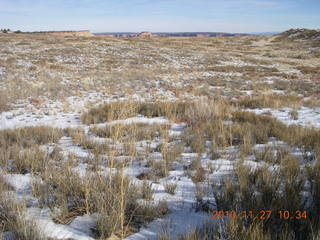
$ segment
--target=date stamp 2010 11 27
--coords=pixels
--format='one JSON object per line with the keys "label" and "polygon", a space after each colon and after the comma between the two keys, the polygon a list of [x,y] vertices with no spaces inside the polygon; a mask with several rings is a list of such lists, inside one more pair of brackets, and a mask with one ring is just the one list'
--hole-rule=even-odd
{"label": "date stamp 2010 11 27", "polygon": [[221,210],[215,210],[211,212],[211,219],[233,219],[246,218],[257,219],[266,220],[273,216],[274,216],[280,219],[289,220],[294,220],[307,219],[308,217],[308,212],[304,210],[300,210],[292,211],[285,210],[273,211],[269,210],[249,211],[235,211],[231,210],[227,211]]}

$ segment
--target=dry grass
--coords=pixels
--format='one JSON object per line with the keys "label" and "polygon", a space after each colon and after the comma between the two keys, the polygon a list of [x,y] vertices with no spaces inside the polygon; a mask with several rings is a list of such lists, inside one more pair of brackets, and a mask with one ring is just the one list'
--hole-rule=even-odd
{"label": "dry grass", "polygon": [[[225,182],[220,193],[216,198],[219,208],[225,210],[252,210],[257,212],[261,209],[269,209],[276,212],[280,209],[286,209],[293,211],[306,208],[302,203],[301,193],[304,189],[305,181],[305,175],[300,168],[300,163],[285,149],[280,147],[274,148],[266,148],[262,151],[253,151],[252,146],[256,144],[267,143],[270,137],[275,137],[286,142],[291,146],[297,146],[307,152],[319,153],[318,130],[305,128],[298,126],[288,126],[269,116],[258,115],[251,113],[239,111],[234,111],[226,102],[210,103],[203,103],[195,102],[181,114],[174,113],[172,119],[184,119],[189,124],[183,135],[183,143],[187,146],[191,146],[193,152],[202,153],[208,151],[204,146],[205,141],[212,139],[215,147],[239,145],[243,158],[249,154],[255,154],[256,161],[280,166],[280,171],[272,171],[267,167],[254,170],[242,163],[235,169],[236,182],[230,180]],[[273,217],[268,222],[247,220],[231,222],[225,231],[229,239],[270,239],[274,237],[285,239],[294,234],[298,239],[309,234],[311,226],[317,231],[317,223],[312,225],[306,220],[301,222],[294,220],[285,222]],[[140,178],[154,180],[168,175],[168,165],[178,157],[168,157],[169,143],[166,138],[159,149],[164,157],[164,161],[149,161],[149,165],[153,170],[149,173]],[[206,178],[206,170],[202,168],[200,158],[196,158],[187,171],[198,187]],[[146,184],[144,198],[151,199],[150,188]],[[198,201],[202,201],[204,193],[199,186],[197,193]],[[316,209],[314,203],[311,216],[314,221]],[[316,173],[309,171],[309,176],[313,175],[311,182],[315,181]],[[314,194],[318,194],[317,188],[313,186]],[[148,115],[151,116],[166,116],[165,112],[163,115]],[[226,119],[231,123],[225,124]],[[218,104],[213,108],[209,107]],[[224,111],[219,110],[220,106]]]}
{"label": "dry grass", "polygon": [[68,128],[66,131],[68,135],[68,136],[72,137],[73,142],[74,144],[82,147],[82,148],[91,150],[95,155],[106,153],[110,151],[109,145],[107,143],[103,142],[99,142],[95,140],[89,139],[84,132],[83,129],[73,128],[74,129]]}
{"label": "dry grass", "polygon": [[152,188],[152,183],[150,183],[145,180],[144,180],[141,186],[141,195],[142,199],[151,200],[153,199],[153,195],[154,191]]}
{"label": "dry grass", "polygon": [[62,130],[48,127],[28,127],[14,130],[4,130],[0,131],[0,162],[3,167],[8,170],[12,172],[25,173],[29,172],[34,173],[38,173],[42,171],[48,163],[50,159],[58,160],[57,159],[58,156],[47,156],[46,152],[45,152],[39,148],[39,145],[43,145],[49,143],[56,143],[61,138],[63,134]]}
{"label": "dry grass", "polygon": [[[53,219],[60,224],[68,224],[76,217],[86,214],[99,213],[99,217],[97,221],[97,236],[101,238],[109,237],[113,234],[123,237],[136,230],[144,224],[159,216],[167,213],[166,207],[161,203],[158,205],[140,205],[136,200],[141,196],[145,199],[152,200],[152,194],[151,185],[145,182],[141,189],[141,194],[137,189],[127,178],[119,173],[113,176],[107,177],[95,173],[84,178],[80,178],[76,173],[73,173],[70,167],[64,166],[60,171],[55,171],[55,174],[50,173],[50,169],[45,175],[47,176],[44,183],[39,183],[35,182],[33,186],[33,194],[39,198],[43,206],[49,206],[56,214]],[[53,210],[59,208],[59,213]]]}
{"label": "dry grass", "polygon": [[0,91],[0,113],[1,113],[6,110],[8,110],[8,101],[9,103],[7,96],[7,95],[4,91]]}
{"label": "dry grass", "polygon": [[8,186],[0,174],[0,237],[2,237],[5,232],[12,232],[14,239],[24,240],[28,240],[32,239],[37,240],[44,240],[46,239],[41,233],[37,226],[30,220],[25,219],[24,213],[25,205],[22,203],[18,203],[12,199],[12,195],[8,191],[12,190],[10,186]]}
{"label": "dry grass", "polygon": [[273,172],[266,168],[254,170],[247,166],[241,165],[236,169],[237,182],[229,181],[225,182],[223,189],[216,199],[218,204],[219,209],[227,210],[242,211],[251,211],[257,214],[261,209],[266,210],[271,210],[274,214],[268,219],[244,219],[240,221],[230,222],[227,229],[228,239],[257,239],[263,235],[269,239],[309,239],[313,234],[310,230],[319,231],[319,226],[318,221],[314,215],[317,210],[315,203],[308,212],[308,219],[295,219],[287,220],[281,219],[276,215],[279,210],[286,209],[291,212],[298,210],[307,210],[301,199],[301,194],[305,181],[298,162],[299,161],[292,157],[281,160],[281,167],[279,172]]}
{"label": "dry grass", "polygon": [[[143,95],[158,93],[163,96],[163,92],[169,93],[179,98],[186,95],[193,96],[216,96],[215,92],[211,91],[207,86],[224,86],[226,92],[222,91],[222,96],[232,97],[238,96],[235,90],[243,86],[240,75],[250,81],[244,85],[261,80],[265,77],[279,77],[285,80],[299,79],[301,77],[289,70],[300,69],[306,78],[312,78],[319,68],[319,50],[317,45],[313,46],[310,41],[297,42],[293,41],[282,41],[272,42],[273,37],[240,37],[226,38],[222,37],[201,39],[197,38],[156,38],[150,39],[128,38],[114,38],[94,37],[89,39],[39,36],[20,34],[14,35],[1,35],[0,40],[4,45],[0,52],[3,57],[0,60],[0,73],[3,78],[7,96],[1,102],[0,106],[10,105],[19,99],[48,97],[49,99],[56,100],[63,96],[81,96],[84,91],[96,91],[115,96],[130,96],[137,93]],[[103,121],[107,118],[118,116],[103,115],[93,118],[89,116],[83,118],[84,122],[90,123]],[[267,43],[260,46],[260,40]],[[20,50],[24,46],[28,46],[28,49]],[[233,91],[231,95],[229,89]],[[105,87],[108,82],[108,88]]]}
{"label": "dry grass", "polygon": [[[232,145],[239,149],[241,160],[252,154],[257,162],[278,166],[278,171],[267,168],[253,169],[242,163],[235,169],[234,176],[224,182],[216,197],[219,209],[229,210],[289,209],[293,211],[304,207],[302,192],[307,191],[311,194],[310,221],[282,221],[272,218],[268,221],[254,221],[243,219],[231,221],[219,230],[208,226],[195,230],[180,239],[288,239],[293,236],[297,239],[315,238],[319,230],[320,189],[319,177],[320,134],[319,130],[286,125],[270,117],[236,111],[240,108],[277,108],[289,106],[295,109],[290,113],[293,119],[297,118],[297,109],[303,105],[319,106],[319,88],[316,75],[319,69],[318,48],[311,43],[291,41],[284,39],[271,42],[269,37],[247,37],[198,39],[194,38],[164,38],[144,39],[98,38],[86,39],[12,35],[12,37],[0,36],[0,42],[5,45],[0,50],[0,74],[1,79],[0,112],[8,109],[19,99],[31,98],[35,108],[41,108],[42,99],[56,100],[64,96],[85,96],[90,91],[104,94],[95,101],[116,100],[89,110],[81,115],[81,121],[87,125],[125,119],[139,115],[150,117],[164,117],[175,123],[183,122],[187,124],[182,136],[169,137],[169,125],[143,124],[115,124],[100,128],[95,126],[90,127],[88,136],[82,129],[68,129],[64,131],[46,127],[34,127],[0,131],[0,163],[3,170],[16,173],[32,173],[44,181],[33,181],[33,193],[39,200],[39,207],[51,207],[56,222],[66,224],[71,222],[75,217],[85,214],[99,213],[96,229],[97,238],[106,239],[113,235],[123,238],[155,218],[169,213],[166,202],[149,203],[153,196],[153,191],[149,180],[157,181],[169,175],[176,163],[181,161],[180,154],[186,150],[200,154],[208,152],[213,160],[220,157],[219,150]],[[73,143],[94,154],[95,158],[61,157],[58,148],[49,155],[39,149],[40,145],[57,142],[65,133],[72,138]],[[196,196],[200,203],[205,197],[203,185],[207,183],[207,174],[216,171],[202,167],[200,157],[194,161],[186,172],[197,185]],[[270,137],[284,141],[292,147],[299,147],[304,153],[305,169],[285,148],[266,148],[262,151],[252,151],[255,144],[267,143]],[[130,163],[137,163],[141,160],[146,161],[150,171],[138,177],[144,180],[142,186],[134,186],[121,170]],[[1,197],[3,216],[9,219],[12,211],[18,213],[8,222],[1,220],[1,227],[5,225],[5,230],[33,229],[18,221],[20,209],[7,203],[7,199]],[[163,140],[161,145],[141,151],[142,142],[150,142],[156,139]],[[79,162],[87,164],[86,175],[82,178],[76,173],[75,168]],[[166,183],[165,190],[170,194],[175,194],[177,183]],[[37,234],[30,238],[31,230],[25,230],[19,239],[38,239]],[[137,102],[129,97],[134,94],[143,97],[147,102]],[[150,159],[152,151],[161,152],[162,159]],[[104,143],[90,139],[92,135],[109,139]],[[268,93],[272,89],[283,90],[287,95]],[[254,95],[243,97],[246,93],[241,90],[252,90]],[[64,98],[66,105],[63,110],[73,110]],[[310,97],[307,103],[299,94]],[[275,79],[273,83],[266,83],[268,78]],[[117,160],[125,155],[129,160]],[[111,173],[105,169],[111,169],[118,173]],[[232,159],[239,160],[236,154]]]}
{"label": "dry grass", "polygon": [[157,117],[164,116],[170,119],[179,120],[181,121],[185,119],[187,110],[192,108],[192,104],[183,102],[165,102],[149,103],[130,101],[125,101],[123,102],[119,102],[109,103],[90,110],[82,115],[81,120],[86,124],[91,124],[102,123],[108,121],[119,120],[124,119],[135,116],[139,114],[143,115],[147,117]]}
{"label": "dry grass", "polygon": [[21,151],[19,152],[17,156],[13,156],[12,161],[13,167],[9,171],[24,174],[29,172],[34,174],[37,173],[43,172],[46,167],[49,163],[49,159],[50,159],[46,152],[38,148],[29,148],[29,149]]}
{"label": "dry grass", "polygon": [[42,145],[48,143],[54,143],[58,141],[63,135],[63,130],[49,127],[42,126],[40,127],[29,127],[21,128],[13,130],[0,130],[0,148],[7,148],[11,146],[16,145],[20,146],[24,148],[28,148],[37,145]]}
{"label": "dry grass", "polygon": [[107,125],[106,127],[102,128],[101,127],[97,128],[93,128],[91,129],[92,133],[100,137],[107,138],[115,139],[116,138],[123,138],[132,139],[136,141],[148,140],[152,140],[156,137],[160,137],[163,132],[168,129],[169,126],[165,124],[153,124],[134,123],[130,124],[119,124]]}
{"label": "dry grass", "polygon": [[302,106],[303,102],[303,98],[298,96],[293,95],[277,94],[264,94],[262,95],[256,96],[240,98],[241,99],[234,104],[236,104],[241,107],[254,109],[255,108],[274,108],[289,107],[298,108]]}
{"label": "dry grass", "polygon": [[177,187],[177,183],[166,183],[164,186],[166,192],[172,195],[174,195]]}

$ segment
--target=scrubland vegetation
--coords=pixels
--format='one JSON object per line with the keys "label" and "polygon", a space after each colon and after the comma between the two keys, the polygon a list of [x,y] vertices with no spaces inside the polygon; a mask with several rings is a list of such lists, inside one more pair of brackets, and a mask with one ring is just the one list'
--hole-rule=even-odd
{"label": "scrubland vegetation", "polygon": [[[319,85],[316,80],[319,73],[318,39],[313,37],[315,33],[302,33],[304,41],[288,37],[295,33],[288,32],[282,35],[264,37],[248,36],[225,38],[112,38],[94,37],[90,38],[35,36],[22,35],[0,36],[0,218],[0,236],[4,239],[153,239],[170,239],[189,240],[212,239],[245,240],[249,239],[296,240],[320,238],[320,172]],[[238,218],[230,217],[226,212],[237,212]],[[261,217],[261,211],[271,211],[268,217]],[[216,214],[219,219],[209,219]],[[290,216],[282,215],[287,210]],[[244,212],[253,214],[245,217]]]}

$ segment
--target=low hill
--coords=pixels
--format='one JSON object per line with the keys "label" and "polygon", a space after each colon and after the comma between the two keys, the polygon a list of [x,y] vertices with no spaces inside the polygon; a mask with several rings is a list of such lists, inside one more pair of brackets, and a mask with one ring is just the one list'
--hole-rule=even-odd
{"label": "low hill", "polygon": [[281,40],[282,39],[290,39],[294,41],[305,40],[319,40],[320,42],[320,30],[304,29],[291,29],[281,33],[280,33],[278,38]]}

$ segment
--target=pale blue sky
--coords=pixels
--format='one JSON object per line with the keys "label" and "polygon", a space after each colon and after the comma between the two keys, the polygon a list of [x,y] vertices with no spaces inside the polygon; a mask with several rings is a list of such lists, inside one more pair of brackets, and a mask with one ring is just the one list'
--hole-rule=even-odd
{"label": "pale blue sky", "polygon": [[149,31],[157,32],[161,31],[170,32],[176,31],[249,32],[281,31],[291,28],[320,28],[320,0],[195,0],[0,0],[0,28],[10,28],[14,30],[32,31],[57,30],[75,30],[88,29],[94,32]]}

